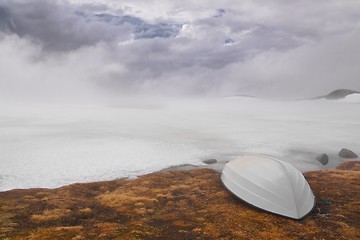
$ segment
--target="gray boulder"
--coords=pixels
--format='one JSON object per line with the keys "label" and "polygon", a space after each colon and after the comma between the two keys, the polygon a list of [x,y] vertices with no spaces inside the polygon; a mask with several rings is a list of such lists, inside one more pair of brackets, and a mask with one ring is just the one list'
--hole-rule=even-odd
{"label": "gray boulder", "polygon": [[343,148],[339,153],[339,156],[343,158],[358,158],[358,155],[356,154],[352,151],[348,149]]}
{"label": "gray boulder", "polygon": [[324,153],[325,154],[322,154],[315,158],[323,165],[326,165],[329,161],[329,159],[328,155]]}
{"label": "gray boulder", "polygon": [[217,160],[215,159],[209,159],[201,161],[206,164],[212,164],[217,163]]}

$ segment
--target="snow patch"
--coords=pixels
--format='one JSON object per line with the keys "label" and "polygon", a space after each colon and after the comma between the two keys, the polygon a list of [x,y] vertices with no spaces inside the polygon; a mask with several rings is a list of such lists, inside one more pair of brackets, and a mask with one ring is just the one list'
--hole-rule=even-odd
{"label": "snow patch", "polygon": [[[134,105],[128,104],[124,107],[112,107],[89,105],[70,106],[64,105],[32,105],[26,106],[0,105],[0,191],[16,188],[48,187],[52,188],[77,182],[85,182],[137,176],[172,166],[184,164],[201,164],[202,159],[215,158],[219,161],[230,160],[243,153],[250,153],[268,155],[290,162],[301,171],[320,168],[315,156],[325,152],[334,157],[340,148],[359,149],[358,136],[360,129],[360,117],[357,104],[348,104],[337,101],[268,102],[251,98],[238,97],[222,99],[198,101],[163,101],[154,108],[150,101],[141,106],[138,102]],[[333,157],[329,161],[337,161]]]}
{"label": "snow patch", "polygon": [[347,96],[343,99],[339,100],[340,102],[353,103],[360,103],[360,94],[358,93],[353,93],[355,94],[351,94]]}

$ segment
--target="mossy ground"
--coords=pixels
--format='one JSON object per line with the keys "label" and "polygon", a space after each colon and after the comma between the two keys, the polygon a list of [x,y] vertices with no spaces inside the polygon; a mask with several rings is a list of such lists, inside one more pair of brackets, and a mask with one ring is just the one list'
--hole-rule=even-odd
{"label": "mossy ground", "polygon": [[359,169],[360,161],[342,166],[341,170],[319,171],[306,173],[305,175],[317,198],[316,208],[306,217],[299,221],[286,218],[265,212],[245,204],[227,191],[223,186],[217,172],[207,169],[197,169],[186,171],[172,171],[146,175],[134,180],[119,180],[82,184],[76,184],[52,190],[46,189],[14,190],[0,193],[0,239],[138,239],[279,239],[360,239],[360,173]]}

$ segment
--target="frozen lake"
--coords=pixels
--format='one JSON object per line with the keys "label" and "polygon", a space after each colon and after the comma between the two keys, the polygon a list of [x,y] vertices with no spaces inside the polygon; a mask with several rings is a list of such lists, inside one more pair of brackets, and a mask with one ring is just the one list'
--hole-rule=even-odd
{"label": "frozen lake", "polygon": [[344,147],[360,152],[360,104],[354,103],[322,100],[289,102],[269,101],[235,97],[223,99],[178,101],[172,100],[154,100],[144,103],[140,101],[131,101],[109,106],[87,105],[0,105],[0,191],[16,188],[47,187],[52,188],[76,182],[84,182],[136,176],[181,164],[200,164],[203,159],[215,158],[221,161],[229,160],[243,153],[252,153],[270,155],[290,162],[302,171],[322,168],[314,158],[321,153],[328,153],[331,159],[330,164],[327,168],[334,167],[339,161],[336,153]]}

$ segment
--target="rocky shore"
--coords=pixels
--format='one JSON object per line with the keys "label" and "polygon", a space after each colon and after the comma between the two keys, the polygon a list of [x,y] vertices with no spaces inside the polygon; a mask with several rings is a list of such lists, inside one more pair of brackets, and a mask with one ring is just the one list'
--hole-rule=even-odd
{"label": "rocky shore", "polygon": [[339,166],[337,170],[324,170],[304,173],[317,198],[316,207],[309,215],[299,221],[289,219],[262,211],[242,202],[227,191],[222,185],[217,171],[210,169],[196,169],[159,172],[143,176],[133,180],[122,179],[113,181],[76,184],[56,189],[42,189],[14,190],[0,193],[0,239],[143,239],[333,239],[360,239],[360,161],[348,161]]}

